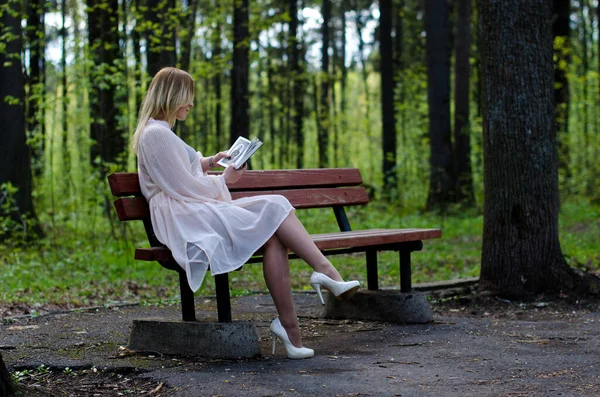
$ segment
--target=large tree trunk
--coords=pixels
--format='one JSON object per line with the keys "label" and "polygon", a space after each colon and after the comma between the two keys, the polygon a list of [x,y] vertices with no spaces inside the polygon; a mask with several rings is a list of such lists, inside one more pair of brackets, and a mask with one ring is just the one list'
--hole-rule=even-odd
{"label": "large tree trunk", "polygon": [[381,95],[382,121],[382,168],[384,181],[383,186],[383,193],[385,197],[392,198],[396,196],[397,185],[396,164],[396,157],[397,153],[396,144],[396,136],[394,102],[394,61],[392,35],[392,17],[393,13],[392,0],[380,0],[380,20],[379,33],[380,47]]}
{"label": "large tree trunk", "polygon": [[484,223],[480,288],[511,298],[523,298],[546,291],[577,288],[598,292],[597,283],[588,283],[568,267],[561,252],[558,233],[558,214],[559,210],[556,135],[554,129],[554,105],[553,53],[551,23],[552,3],[542,0],[478,0],[480,32],[479,45],[481,61],[484,164]]}
{"label": "large tree trunk", "polygon": [[553,0],[553,21],[552,29],[554,40],[554,75],[555,127],[557,135],[558,147],[558,161],[559,169],[568,181],[571,174],[569,165],[570,161],[568,146],[569,88],[569,83],[567,73],[567,68],[570,61],[570,0]]}
{"label": "large tree trunk", "polygon": [[429,117],[430,157],[430,183],[427,204],[429,210],[442,208],[453,200],[455,184],[453,180],[452,151],[450,116],[450,72],[449,31],[449,8],[446,0],[425,0],[425,23],[427,35],[426,46]]}
{"label": "large tree trunk", "polygon": [[[0,24],[4,33],[0,38],[0,44],[4,47],[0,54],[0,118],[4,123],[0,137],[0,185],[7,183],[18,189],[14,195],[8,193],[6,189],[0,189],[0,218],[8,215],[14,222],[14,226],[9,228],[6,232],[0,234],[0,241],[9,238],[14,235],[23,238],[34,238],[39,231],[38,226],[32,227],[36,222],[32,198],[32,184],[30,148],[26,143],[25,116],[25,80],[22,72],[21,53],[22,48],[21,33],[20,2],[9,2],[5,11],[0,14]],[[14,200],[14,204],[7,209],[8,200]]]}
{"label": "large tree trunk", "polygon": [[34,138],[31,145],[32,155],[32,163],[34,175],[41,176],[42,170],[42,158],[44,151],[45,133],[44,122],[44,109],[42,105],[44,92],[45,36],[45,10],[44,8],[45,0],[30,0],[28,3],[27,38],[29,49],[29,74],[27,104],[27,122],[26,131]]}
{"label": "large tree trunk", "polygon": [[235,1],[234,14],[233,39],[234,44],[233,51],[233,66],[231,74],[231,113],[230,136],[230,144],[234,143],[238,136],[249,137],[249,88],[248,84],[249,64],[249,19],[248,0]]}
{"label": "large tree trunk", "polygon": [[146,20],[152,23],[155,28],[146,30],[146,43],[148,43],[147,53],[148,67],[148,72],[150,76],[154,76],[158,71],[164,67],[171,66],[176,66],[176,29],[177,19],[172,17],[175,12],[175,0],[147,0]]}
{"label": "large tree trunk", "polygon": [[15,385],[14,384],[3,360],[1,352],[0,353],[0,396],[9,396],[13,395],[16,391]]}
{"label": "large tree trunk", "polygon": [[318,129],[318,153],[319,155],[318,164],[320,168],[327,167],[329,162],[328,155],[329,129],[329,114],[330,110],[329,97],[329,46],[330,40],[329,27],[329,23],[331,15],[331,5],[330,0],[322,0],[321,13],[323,18],[323,22],[321,27],[322,37],[322,56],[321,73],[320,96],[319,118]]}
{"label": "large tree trunk", "polygon": [[116,97],[117,83],[115,76],[121,73],[118,67],[120,63],[121,54],[119,46],[118,21],[118,0],[88,0],[88,10],[89,44],[94,65],[90,72],[91,86],[89,95],[91,115],[91,137],[93,141],[90,152],[92,165],[96,165],[96,160],[100,160],[103,175],[107,170],[106,163],[113,163],[117,161],[119,154],[123,152],[125,145],[125,140],[122,129],[118,126]]}
{"label": "large tree trunk", "polygon": [[470,157],[471,153],[470,142],[469,98],[470,84],[470,36],[471,14],[471,0],[458,0],[455,46],[455,79],[454,90],[455,94],[454,129],[454,155],[456,174],[456,183],[455,200],[470,207],[474,202],[473,180]]}

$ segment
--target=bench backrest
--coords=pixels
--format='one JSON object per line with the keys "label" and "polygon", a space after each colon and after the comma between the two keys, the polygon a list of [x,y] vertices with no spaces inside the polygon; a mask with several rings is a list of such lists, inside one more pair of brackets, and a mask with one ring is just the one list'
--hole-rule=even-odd
{"label": "bench backrest", "polygon": [[[274,170],[252,170],[246,171],[242,178],[234,184],[228,185],[233,199],[264,194],[277,194],[285,196],[296,209],[331,207],[343,210],[343,206],[368,204],[369,198],[365,188],[361,186],[362,178],[358,169],[354,168],[337,168],[335,169]],[[120,221],[137,220],[149,220],[150,216],[148,204],[140,191],[138,173],[114,173],[108,177],[112,193],[119,198],[115,202],[115,206]],[[214,176],[220,173],[211,172]]]}

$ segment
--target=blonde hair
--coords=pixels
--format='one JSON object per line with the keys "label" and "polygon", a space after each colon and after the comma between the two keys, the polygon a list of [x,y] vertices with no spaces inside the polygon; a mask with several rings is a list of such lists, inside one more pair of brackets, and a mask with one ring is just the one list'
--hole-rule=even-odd
{"label": "blonde hair", "polygon": [[194,81],[190,74],[182,70],[171,67],[165,67],[155,75],[150,84],[140,107],[136,129],[132,139],[131,148],[136,154],[141,135],[147,123],[150,118],[158,118],[167,121],[172,129],[176,119],[177,111],[183,106],[192,102],[194,97]]}

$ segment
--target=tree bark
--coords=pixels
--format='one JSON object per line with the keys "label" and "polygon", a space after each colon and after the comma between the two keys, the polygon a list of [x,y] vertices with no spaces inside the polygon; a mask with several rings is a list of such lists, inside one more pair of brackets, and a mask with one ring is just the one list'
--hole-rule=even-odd
{"label": "tree bark", "polygon": [[303,117],[304,101],[305,79],[301,62],[301,48],[300,40],[298,36],[298,27],[299,23],[298,16],[298,0],[289,0],[290,28],[289,27],[290,47],[290,62],[289,67],[293,85],[292,92],[292,108],[293,132],[296,149],[296,168],[301,169],[304,163],[303,159],[304,155]]}
{"label": "tree bark", "polygon": [[67,74],[67,47],[66,45],[68,34],[66,26],[67,6],[67,0],[62,0],[61,7],[61,28],[60,32],[62,49],[61,58],[61,66],[62,104],[62,139],[64,170],[70,170],[70,160],[68,144],[68,112],[69,100]]}
{"label": "tree bark", "polygon": [[471,0],[459,0],[457,6],[457,17],[455,41],[455,80],[454,89],[455,93],[454,130],[454,157],[456,185],[455,200],[462,203],[467,207],[473,205],[475,201],[474,196],[473,181],[470,157],[471,153],[470,140],[469,96],[470,88],[470,43],[471,7]]}
{"label": "tree bark", "polygon": [[27,38],[29,49],[29,73],[27,103],[27,121],[26,130],[33,139],[31,144],[32,160],[32,168],[35,176],[41,176],[42,170],[42,159],[44,151],[45,135],[44,123],[40,122],[44,119],[44,109],[42,105],[44,92],[45,36],[45,17],[44,0],[30,0],[28,3]]}
{"label": "tree bark", "polygon": [[430,158],[430,183],[426,209],[431,210],[442,208],[453,200],[455,185],[453,175],[453,154],[451,138],[450,111],[450,56],[448,40],[449,36],[449,8],[446,0],[425,0],[426,49],[429,116]]}
{"label": "tree bark", "polygon": [[570,96],[569,95],[569,83],[567,73],[567,68],[570,62],[570,8],[570,0],[553,0],[553,20],[552,31],[554,39],[554,89],[555,111],[554,115],[558,146],[558,161],[559,171],[564,175],[566,179],[570,178],[571,173],[569,165],[570,159],[568,144],[568,129],[569,107]]}
{"label": "tree bark", "polygon": [[213,62],[218,61],[219,68],[219,72],[215,73],[212,78],[212,82],[215,98],[214,116],[215,124],[215,135],[217,147],[225,147],[227,143],[223,136],[222,115],[222,74],[220,71],[222,68],[222,62],[221,33],[221,22],[217,20],[216,25],[212,33],[213,37],[212,38],[212,54]]}
{"label": "tree bark", "polygon": [[[14,221],[14,225],[5,232],[0,234],[0,241],[17,235],[21,240],[35,238],[40,232],[35,215],[32,197],[32,182],[30,149],[26,142],[25,117],[25,80],[22,71],[21,55],[22,49],[22,34],[19,2],[9,2],[6,9],[0,15],[0,24],[4,33],[0,38],[0,43],[4,47],[0,54],[0,120],[4,121],[0,138],[0,186],[8,182],[18,190],[13,195],[9,195],[5,189],[0,189],[0,217],[9,217]],[[14,205],[8,206],[9,200],[14,200]]]}
{"label": "tree bark", "polygon": [[556,136],[554,128],[554,106],[553,51],[551,26],[552,4],[544,0],[478,0],[482,90],[484,170],[484,221],[480,288],[508,298],[525,298],[549,290],[577,289],[582,291],[599,293],[597,278],[583,276],[568,267],[561,252],[558,229],[558,213],[559,209]]}
{"label": "tree bark", "polygon": [[231,113],[230,136],[230,144],[234,143],[238,136],[249,137],[249,89],[248,84],[249,62],[249,19],[248,0],[236,0],[234,8],[233,45],[233,66],[231,74]]}
{"label": "tree bark", "polygon": [[99,159],[103,175],[107,172],[107,164],[116,162],[120,153],[124,152],[125,142],[123,131],[118,125],[116,96],[117,84],[115,76],[121,73],[119,66],[121,59],[119,44],[118,23],[118,0],[88,0],[88,10],[89,44],[92,54],[94,65],[90,73],[90,86],[91,136],[93,143],[90,150],[91,161],[94,166]]}
{"label": "tree bark", "polygon": [[320,168],[327,167],[329,162],[328,155],[329,133],[329,127],[330,121],[329,114],[330,110],[329,95],[329,46],[330,42],[329,25],[331,14],[331,5],[330,0],[322,0],[321,12],[323,21],[321,28],[322,38],[322,58],[321,73],[320,96],[319,119],[318,128],[318,153],[319,155],[318,164]]}
{"label": "tree bark", "polygon": [[12,396],[16,392],[16,388],[13,382],[10,374],[3,360],[1,352],[0,353],[0,396]]}
{"label": "tree bark", "polygon": [[191,58],[192,40],[194,36],[196,27],[196,19],[198,0],[188,0],[187,4],[187,8],[185,16],[187,18],[182,18],[182,22],[186,23],[185,30],[185,36],[181,43],[181,48],[180,65],[183,70],[188,71],[190,70]]}
{"label": "tree bark", "polygon": [[146,29],[146,34],[148,69],[148,74],[153,77],[158,71],[164,67],[176,65],[176,24],[171,17],[176,11],[175,0],[147,0],[146,20],[156,27],[155,29]]}
{"label": "tree bark", "polygon": [[396,144],[396,136],[394,102],[394,55],[392,37],[392,19],[393,11],[392,0],[380,0],[380,24],[379,29],[380,51],[381,95],[382,121],[382,168],[384,181],[383,186],[383,196],[390,198],[395,198],[397,187],[396,162],[397,153]]}

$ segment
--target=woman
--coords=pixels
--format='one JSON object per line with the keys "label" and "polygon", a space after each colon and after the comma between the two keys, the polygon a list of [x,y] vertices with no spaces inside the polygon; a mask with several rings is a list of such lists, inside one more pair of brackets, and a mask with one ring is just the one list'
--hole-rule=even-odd
{"label": "woman", "polygon": [[190,287],[194,292],[198,290],[209,266],[213,275],[230,272],[242,266],[260,247],[264,246],[263,270],[265,279],[279,315],[271,324],[270,328],[273,338],[273,355],[277,338],[282,340],[289,358],[308,358],[314,355],[313,350],[303,347],[296,313],[292,298],[289,274],[288,248],[314,268],[310,281],[322,302],[321,287],[328,289],[339,298],[346,298],[354,294],[359,287],[359,281],[343,282],[339,273],[317,248],[295,214],[295,210],[284,196],[268,195],[232,200],[226,184],[238,181],[247,167],[237,170],[229,165],[220,176],[210,176],[205,172],[215,167],[218,161],[228,154],[221,152],[209,157],[204,157],[175,135],[171,129],[177,120],[184,121],[193,104],[195,82],[187,72],[174,68],[163,68],[153,78],[142,103],[132,146],[138,157],[138,167],[141,189],[149,204],[152,222],[157,238],[171,250],[177,263],[185,269]]}

